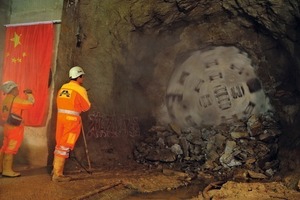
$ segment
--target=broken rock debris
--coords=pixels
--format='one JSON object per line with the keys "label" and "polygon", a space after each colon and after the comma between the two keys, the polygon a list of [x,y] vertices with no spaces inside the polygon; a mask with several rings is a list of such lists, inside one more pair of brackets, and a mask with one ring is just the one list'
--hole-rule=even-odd
{"label": "broken rock debris", "polygon": [[209,173],[217,179],[234,178],[234,177],[248,179],[264,179],[273,176],[276,172],[279,166],[279,161],[277,157],[278,149],[278,137],[281,133],[280,127],[278,121],[273,113],[269,112],[259,116],[252,115],[246,120],[230,124],[223,124],[218,126],[204,127],[191,127],[180,129],[174,124],[167,127],[161,126],[153,126],[146,135],[144,134],[140,144],[137,145],[134,151],[134,155],[137,162],[154,167],[159,167],[163,166],[196,175],[202,172]]}

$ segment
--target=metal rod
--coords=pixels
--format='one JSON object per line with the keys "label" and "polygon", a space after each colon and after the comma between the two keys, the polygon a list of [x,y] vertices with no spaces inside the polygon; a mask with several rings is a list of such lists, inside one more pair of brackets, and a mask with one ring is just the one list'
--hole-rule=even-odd
{"label": "metal rod", "polygon": [[49,24],[51,23],[56,24],[60,24],[61,22],[61,20],[53,20],[51,21],[45,21],[33,22],[23,23],[11,24],[7,24],[3,26],[8,27],[21,26],[32,25],[45,24]]}
{"label": "metal rod", "polygon": [[82,126],[82,133],[84,142],[86,155],[88,163],[89,169],[90,171],[91,169],[91,164],[90,160],[89,155],[87,144],[86,137],[85,138],[85,133],[83,125]]}
{"label": "metal rod", "polygon": [[92,196],[96,197],[95,195],[99,194],[100,193],[115,187],[123,183],[121,182],[123,181],[118,181],[120,182],[113,183],[113,184],[101,187],[101,188],[90,191],[87,193],[82,195],[75,198],[73,199],[78,200],[91,199],[88,197],[94,197]]}
{"label": "metal rod", "polygon": [[76,164],[80,164],[78,165],[85,170],[88,174],[92,174],[92,172],[86,169],[78,160],[75,155],[75,152],[73,157],[70,156],[70,158],[76,161],[78,163]]}

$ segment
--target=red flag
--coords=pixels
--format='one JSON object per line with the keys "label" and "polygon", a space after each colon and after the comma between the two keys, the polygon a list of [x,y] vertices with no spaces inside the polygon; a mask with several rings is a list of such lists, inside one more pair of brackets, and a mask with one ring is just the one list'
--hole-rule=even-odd
{"label": "red flag", "polygon": [[24,111],[22,115],[26,125],[31,126],[42,126],[45,121],[49,103],[49,98],[48,100],[49,93],[48,82],[52,59],[53,43],[53,23],[43,24],[27,25],[6,27],[5,51],[2,82],[12,80],[18,84],[21,97],[23,94],[23,90],[28,88],[33,90],[33,93],[35,97],[35,103],[32,109],[28,111]]}

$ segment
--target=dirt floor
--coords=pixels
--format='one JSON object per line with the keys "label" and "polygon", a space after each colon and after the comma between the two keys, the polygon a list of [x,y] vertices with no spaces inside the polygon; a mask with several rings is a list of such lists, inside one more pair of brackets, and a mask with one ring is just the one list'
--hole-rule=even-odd
{"label": "dirt floor", "polygon": [[[221,189],[216,189],[208,191],[205,197],[207,199],[220,200],[218,199],[235,200],[239,200],[243,199],[252,200],[269,200],[273,199],[293,200],[300,200],[300,194],[299,192],[287,189],[283,184],[279,182],[261,183],[238,183],[230,181],[222,185]],[[193,198],[198,200],[203,199],[203,194],[198,198]]]}
{"label": "dirt floor", "polygon": [[138,193],[148,193],[167,189],[171,190],[183,185],[186,184],[185,177],[180,173],[161,174],[161,170],[146,170],[141,166],[135,165],[137,166],[119,166],[115,168],[91,170],[93,174],[90,174],[83,170],[77,170],[65,173],[71,176],[73,180],[67,183],[58,183],[52,182],[49,172],[46,168],[26,169],[19,169],[23,176],[16,178],[0,178],[0,199],[11,200],[27,199],[48,200],[81,199],[125,199],[129,196]]}
{"label": "dirt floor", "polygon": [[17,167],[23,176],[16,178],[0,178],[0,199],[11,200],[77,200],[88,199],[115,200],[162,199],[166,200],[181,199],[203,200],[212,199],[216,200],[221,199],[235,200],[242,199],[264,199],[281,199],[296,200],[300,199],[300,192],[289,188],[281,182],[257,183],[240,183],[229,181],[225,183],[214,183],[208,184],[195,183],[188,175],[184,173],[166,169],[148,169],[144,166],[136,164],[137,165],[111,167],[106,169],[91,169],[89,174],[82,168],[67,172],[73,179],[70,183],[58,183],[52,182],[49,173],[52,169],[42,168],[26,169],[26,167]]}

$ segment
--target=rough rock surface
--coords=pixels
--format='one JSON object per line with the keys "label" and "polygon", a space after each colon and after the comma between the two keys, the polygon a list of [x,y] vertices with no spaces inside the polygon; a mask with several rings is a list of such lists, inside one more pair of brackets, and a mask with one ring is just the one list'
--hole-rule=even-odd
{"label": "rough rock surface", "polygon": [[[83,119],[89,130],[97,130],[87,139],[91,149],[99,149],[91,152],[91,159],[94,165],[111,165],[128,162],[133,160],[130,154],[139,137],[129,137],[123,134],[113,134],[109,124],[98,123],[98,129],[88,125],[96,122],[88,120],[98,112],[107,117],[124,115],[130,117],[137,117],[140,128],[140,136],[148,134],[147,130],[154,125],[167,125],[170,121],[169,114],[165,106],[166,91],[173,71],[185,61],[193,52],[214,46],[234,46],[246,52],[251,59],[263,89],[268,96],[280,119],[282,131],[278,141],[279,148],[278,153],[282,159],[280,170],[296,170],[299,165],[297,154],[299,147],[299,90],[300,86],[298,77],[300,67],[298,54],[299,50],[299,1],[207,1],[203,0],[199,1],[172,0],[164,1],[125,1],[114,0],[110,1],[67,1],[64,6],[61,38],[58,55],[58,68],[56,75],[58,86],[65,79],[61,79],[71,65],[82,65],[87,72],[86,83],[93,105],[91,113]],[[203,145],[196,134],[185,138],[181,138],[179,144],[181,149],[177,146],[173,146],[169,152],[171,156],[168,161],[174,160],[174,155],[182,153],[187,158],[190,146]],[[230,134],[234,138],[256,137],[254,129],[246,132],[236,131]],[[278,132],[268,132],[259,134],[259,140],[268,141]],[[160,146],[178,143],[173,137],[157,141]],[[197,155],[193,159],[201,161],[205,160],[199,148],[192,148],[192,154]],[[212,144],[209,156],[213,158],[218,158],[220,154],[212,153],[217,151]],[[245,178],[245,172],[237,173],[237,178]],[[159,159],[157,153],[150,156],[152,160]],[[248,171],[246,178],[250,174],[256,177],[261,176]],[[206,162],[208,167],[215,166],[212,162]],[[78,145],[84,158],[82,144]],[[232,143],[228,143],[228,152],[234,153],[229,147]],[[248,164],[255,163],[255,160],[248,159]],[[168,137],[165,132],[160,132],[164,137]],[[275,163],[268,163],[272,166],[279,166]],[[224,137],[219,137],[218,141],[223,141]],[[268,155],[267,147],[264,152]],[[193,168],[191,164],[186,168]]]}
{"label": "rough rock surface", "polygon": [[[247,52],[256,68],[256,73],[262,82],[262,86],[281,118],[281,123],[288,129],[282,141],[286,144],[285,138],[292,138],[294,146],[298,144],[299,134],[296,130],[300,120],[297,114],[299,109],[299,89],[297,75],[299,75],[299,59],[297,55],[299,48],[299,2],[295,1],[207,1],[203,0],[199,1],[172,0],[164,1],[121,1],[117,0],[107,1],[77,1],[71,0],[64,3],[62,29],[58,55],[58,68],[56,72],[56,79],[58,87],[65,79],[65,74],[69,67],[75,65],[82,65],[87,72],[86,83],[93,106],[89,116],[99,112],[104,115],[115,116],[126,115],[132,117],[137,117],[141,130],[141,134],[155,123],[162,124],[170,122],[169,114],[165,108],[166,89],[174,69],[187,59],[191,52],[212,46],[231,45],[241,49]],[[134,142],[138,137],[132,138],[122,134],[116,138],[109,133],[103,135],[96,132],[99,138],[89,137],[88,141],[92,149],[99,149],[104,153],[102,159],[95,153],[91,152],[92,161],[101,165],[102,161],[115,163],[130,159],[127,155],[132,149]],[[93,123],[88,115],[84,119],[85,126],[91,128],[88,124]],[[123,148],[118,148],[121,139]]]}

